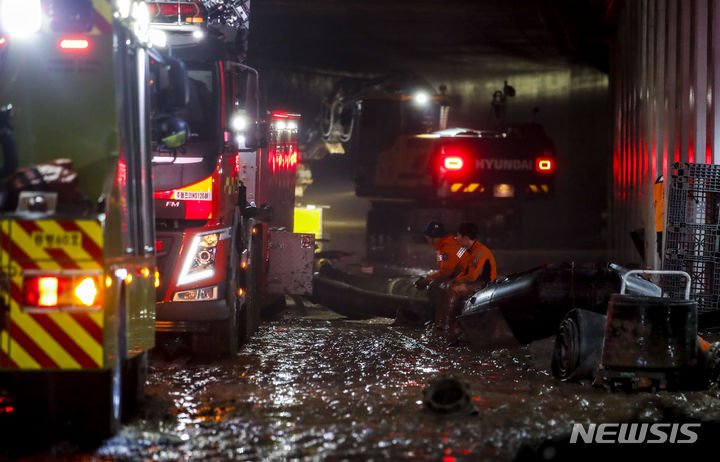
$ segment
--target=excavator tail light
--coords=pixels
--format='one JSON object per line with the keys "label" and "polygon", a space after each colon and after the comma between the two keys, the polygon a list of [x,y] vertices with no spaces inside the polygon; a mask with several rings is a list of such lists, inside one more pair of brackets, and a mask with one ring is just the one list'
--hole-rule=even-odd
{"label": "excavator tail light", "polygon": [[462,169],[464,164],[463,159],[457,156],[449,156],[444,158],[443,166],[448,170],[458,171]]}
{"label": "excavator tail light", "polygon": [[544,173],[550,173],[554,171],[555,165],[554,160],[550,158],[536,158],[536,168],[537,172]]}

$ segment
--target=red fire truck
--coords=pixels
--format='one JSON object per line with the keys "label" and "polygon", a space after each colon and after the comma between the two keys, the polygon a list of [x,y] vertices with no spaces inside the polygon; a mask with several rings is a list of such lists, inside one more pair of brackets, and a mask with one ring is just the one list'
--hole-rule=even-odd
{"label": "red fire truck", "polygon": [[150,3],[153,27],[166,33],[174,56],[184,61],[189,77],[189,106],[179,116],[189,123],[191,134],[188,143],[178,150],[156,142],[153,153],[157,245],[160,282],[157,292],[157,332],[190,334],[192,350],[204,354],[232,355],[258,325],[260,309],[276,300],[284,300],[284,293],[310,292],[313,239],[312,235],[292,235],[284,230],[292,230],[295,171],[299,156],[297,146],[298,115],[281,112],[263,114],[259,108],[257,71],[242,63],[242,48],[233,34],[247,29],[247,14],[241,27],[228,28],[229,19],[219,20],[217,11],[207,11],[201,2]]}

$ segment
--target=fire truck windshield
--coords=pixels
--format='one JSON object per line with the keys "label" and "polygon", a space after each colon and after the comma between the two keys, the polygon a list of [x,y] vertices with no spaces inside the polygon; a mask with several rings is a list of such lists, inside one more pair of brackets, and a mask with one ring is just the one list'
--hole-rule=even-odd
{"label": "fire truck windshield", "polygon": [[217,74],[215,69],[209,67],[205,68],[188,63],[189,91],[189,103],[184,111],[177,115],[189,123],[191,134],[189,143],[208,142],[217,142],[220,133],[218,120],[219,116],[219,100],[217,86]]}
{"label": "fire truck windshield", "polygon": [[157,147],[153,156],[153,186],[156,191],[174,188],[195,182],[210,175],[214,170],[222,148],[220,118],[219,73],[214,62],[204,63],[193,61],[185,61],[189,83],[189,102],[186,108],[176,114],[189,124],[191,136],[187,143],[179,148],[170,150]]}

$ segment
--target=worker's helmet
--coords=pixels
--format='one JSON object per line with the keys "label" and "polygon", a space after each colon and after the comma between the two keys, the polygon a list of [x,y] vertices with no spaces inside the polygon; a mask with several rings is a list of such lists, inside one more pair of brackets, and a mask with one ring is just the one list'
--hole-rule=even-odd
{"label": "worker's helmet", "polygon": [[186,143],[190,138],[190,130],[188,124],[182,118],[168,116],[157,120],[154,127],[156,132],[154,135],[161,143],[163,147],[170,149],[178,148]]}
{"label": "worker's helmet", "polygon": [[429,222],[424,231],[425,235],[433,238],[437,238],[446,236],[447,234],[443,225],[442,222],[436,221]]}

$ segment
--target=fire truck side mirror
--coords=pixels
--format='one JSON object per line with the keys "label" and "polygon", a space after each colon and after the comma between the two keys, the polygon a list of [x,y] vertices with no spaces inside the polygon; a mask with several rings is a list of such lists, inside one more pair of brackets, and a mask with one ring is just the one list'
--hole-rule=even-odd
{"label": "fire truck side mirror", "polygon": [[268,147],[268,127],[266,122],[260,120],[254,127],[253,138],[256,144],[256,148],[263,149]]}

